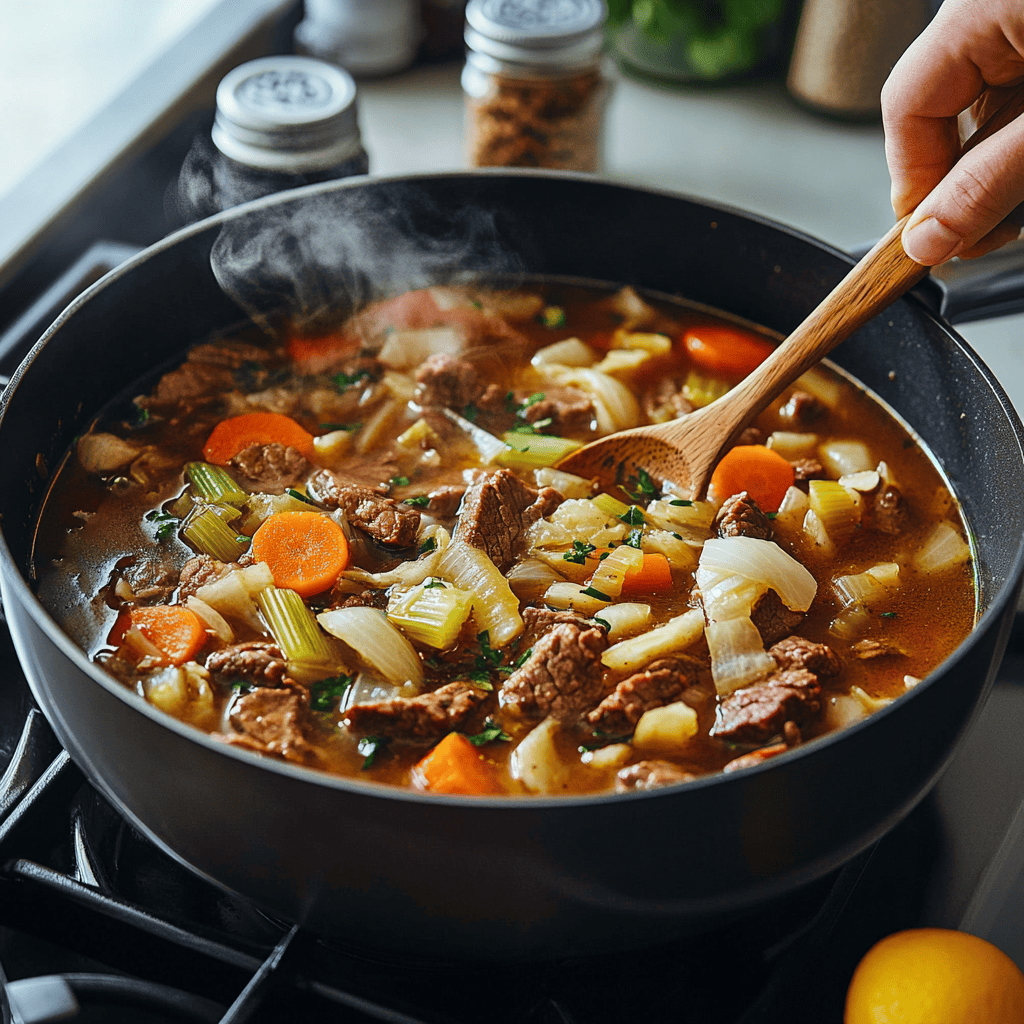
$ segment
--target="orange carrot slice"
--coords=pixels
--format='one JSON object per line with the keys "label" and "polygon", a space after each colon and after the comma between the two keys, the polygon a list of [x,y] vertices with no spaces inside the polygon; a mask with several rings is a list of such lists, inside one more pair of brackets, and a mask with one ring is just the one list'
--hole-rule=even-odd
{"label": "orange carrot slice", "polygon": [[624,575],[621,592],[621,596],[637,596],[656,593],[667,593],[673,591],[673,583],[670,566],[666,556],[659,552],[644,552],[642,567],[633,573],[628,572]]}
{"label": "orange carrot slice", "polygon": [[269,412],[254,412],[222,420],[212,431],[203,449],[203,455],[207,462],[219,465],[227,465],[234,456],[251,445],[278,443],[298,449],[308,460],[313,458],[313,436],[291,418],[282,414]]}
{"label": "orange carrot slice", "polygon": [[412,783],[415,788],[441,794],[474,795],[492,795],[504,792],[494,768],[471,742],[461,734],[453,732],[447,735],[420,761],[412,768]]}
{"label": "orange carrot slice", "polygon": [[322,372],[337,363],[346,356],[354,354],[359,349],[359,339],[351,335],[339,333],[332,333],[327,335],[311,336],[294,335],[289,337],[286,346],[288,355],[293,362],[301,365],[303,370],[308,373]]}
{"label": "orange carrot slice", "polygon": [[204,624],[194,612],[181,605],[134,607],[130,613],[130,624],[136,628],[156,647],[165,654],[171,664],[180,665],[193,659],[203,647],[207,639]]}
{"label": "orange carrot slice", "polygon": [[744,377],[759,365],[775,349],[772,344],[757,334],[737,328],[723,325],[704,325],[688,329],[683,335],[683,344],[693,363],[709,373],[716,374],[736,379]]}
{"label": "orange carrot slice", "polygon": [[778,453],[761,445],[738,445],[728,451],[718,464],[711,478],[710,489],[718,500],[722,500],[746,490],[764,512],[777,512],[788,488],[793,485],[795,477],[792,465]]}
{"label": "orange carrot slice", "polygon": [[348,563],[349,546],[343,530],[335,521],[320,512],[280,512],[265,519],[253,536],[251,549],[254,558],[269,565],[276,587],[294,590],[304,598],[321,593],[333,584]]}

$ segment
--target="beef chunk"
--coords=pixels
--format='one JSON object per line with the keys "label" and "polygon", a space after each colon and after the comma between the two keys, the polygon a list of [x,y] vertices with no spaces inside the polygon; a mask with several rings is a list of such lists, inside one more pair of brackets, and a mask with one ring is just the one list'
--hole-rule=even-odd
{"label": "beef chunk", "polygon": [[765,645],[770,646],[790,635],[804,619],[803,613],[789,609],[774,590],[769,589],[756,603],[752,609],[751,618]]}
{"label": "beef chunk", "polygon": [[304,480],[310,470],[310,464],[298,450],[276,442],[265,445],[254,444],[245,448],[230,460],[230,465],[238,470],[242,477],[242,485],[252,491],[280,494]]}
{"label": "beef chunk", "polygon": [[851,650],[855,657],[861,660],[867,660],[882,657],[905,656],[907,652],[894,643],[888,640],[864,639],[853,644]]}
{"label": "beef chunk", "polygon": [[574,623],[562,622],[556,624],[534,644],[530,657],[504,681],[500,697],[503,704],[512,706],[526,717],[542,718],[551,713],[564,722],[574,718],[595,704],[600,696],[602,673],[600,659],[607,645],[606,634],[601,628],[583,629]]}
{"label": "beef chunk", "polygon": [[875,494],[869,514],[869,521],[871,528],[884,533],[893,535],[901,533],[907,527],[910,516],[908,505],[901,491],[893,485],[887,485]]}
{"label": "beef chunk", "polygon": [[370,704],[355,704],[346,711],[346,724],[353,733],[364,735],[378,735],[409,741],[427,741],[437,739],[454,730],[488,698],[487,692],[463,682],[456,681],[444,685],[434,691],[411,698],[397,698]]}
{"label": "beef chunk", "polygon": [[336,595],[337,603],[331,602],[331,609],[354,607],[368,607],[386,610],[388,605],[388,591],[383,589],[368,589],[356,594],[348,594]]}
{"label": "beef chunk", "polygon": [[550,486],[538,492],[524,483],[511,471],[502,469],[475,482],[465,493],[455,538],[483,550],[503,573],[514,565],[520,542],[528,529],[534,522],[549,515],[562,501],[561,495]]}
{"label": "beef chunk", "polygon": [[527,606],[522,611],[522,617],[524,621],[524,635],[531,635],[538,636],[557,624],[562,623],[570,623],[581,629],[597,628],[606,629],[603,625],[576,612],[569,610],[558,610],[545,607],[539,607]]}
{"label": "beef chunk", "polygon": [[657,422],[680,417],[693,411],[694,406],[683,394],[683,378],[661,377],[655,385],[643,394],[642,403],[648,419]]}
{"label": "beef chunk", "polygon": [[591,430],[594,416],[594,408],[591,399],[582,392],[567,388],[565,397],[553,396],[550,392],[544,398],[532,403],[522,410],[521,418],[536,426],[537,431],[548,434],[556,435],[585,433]]}
{"label": "beef chunk", "polygon": [[340,483],[329,471],[321,471],[314,476],[310,483],[313,490],[327,508],[341,508],[351,524],[386,546],[409,547],[414,544],[418,534],[421,519],[419,513],[411,507],[403,505],[368,488]]}
{"label": "beef chunk", "polygon": [[181,404],[195,405],[221,397],[224,393],[233,389],[234,383],[231,369],[224,366],[190,361],[164,375],[151,395],[136,398],[134,403],[140,407],[161,412],[173,410]]}
{"label": "beef chunk", "polygon": [[181,570],[178,584],[178,600],[184,603],[189,596],[195,595],[200,588],[221,578],[231,571],[232,565],[220,561],[206,554],[202,554],[191,558],[187,560]]}
{"label": "beef chunk", "polygon": [[684,655],[656,660],[643,671],[630,676],[618,683],[613,693],[603,699],[599,705],[586,716],[588,723],[603,734],[613,736],[625,736],[632,733],[642,714],[649,709],[666,705],[676,700],[690,687],[696,683],[701,665],[697,660]]}
{"label": "beef chunk", "polygon": [[817,459],[809,458],[803,458],[790,461],[794,471],[794,478],[796,482],[811,480],[822,479],[826,479],[827,475],[823,466]]}
{"label": "beef chunk", "polygon": [[773,540],[773,529],[770,521],[747,491],[743,491],[728,498],[718,510],[714,523],[720,538],[743,536],[766,540]]}
{"label": "beef chunk", "polygon": [[816,675],[803,669],[787,669],[776,673],[766,679],[736,690],[721,700],[712,733],[718,739],[741,743],[763,743],[774,736],[781,733],[787,720],[802,725],[817,716],[822,709],[821,688]]}
{"label": "beef chunk", "polygon": [[266,349],[241,341],[222,341],[215,343],[201,343],[193,346],[188,352],[188,361],[193,362],[228,367],[234,370],[240,369],[247,364],[262,364],[270,354]]}
{"label": "beef chunk", "polygon": [[828,412],[828,406],[815,396],[803,391],[795,391],[790,398],[782,407],[780,411],[780,418],[790,428],[802,431],[825,417]]}
{"label": "beef chunk", "polygon": [[617,774],[615,787],[617,792],[622,792],[652,789],[688,781],[698,777],[667,761],[652,759],[641,761],[623,768]]}
{"label": "beef chunk", "polygon": [[258,688],[241,696],[231,711],[230,720],[237,733],[225,735],[225,741],[265,753],[275,754],[292,761],[309,762],[314,752],[306,734],[304,721],[306,713],[303,696],[292,689]]}
{"label": "beef chunk", "polygon": [[124,578],[138,601],[160,603],[168,601],[173,593],[178,583],[179,574],[175,566],[163,557],[162,552],[155,558],[142,557],[121,559],[117,564]]}
{"label": "beef chunk", "polygon": [[449,485],[445,485],[428,492],[429,503],[426,508],[432,515],[442,519],[452,518],[457,514],[466,491],[466,487]]}
{"label": "beef chunk", "polygon": [[207,659],[206,668],[226,682],[239,681],[257,686],[276,687],[292,682],[287,676],[287,666],[283,653],[276,643],[267,641],[250,641],[232,645],[211,654]]}
{"label": "beef chunk", "polygon": [[467,405],[474,404],[483,390],[476,370],[470,363],[447,354],[437,353],[429,357],[417,370],[415,376],[417,381],[416,400],[419,405],[426,407],[446,407],[460,413]]}
{"label": "beef chunk", "polygon": [[837,676],[842,671],[842,664],[837,654],[827,645],[816,643],[801,637],[793,635],[783,639],[772,646],[768,652],[776,662],[780,670],[791,669],[804,669],[824,678]]}
{"label": "beef chunk", "polygon": [[762,430],[755,426],[747,426],[741,433],[736,442],[737,445],[763,445],[765,440],[765,436]]}

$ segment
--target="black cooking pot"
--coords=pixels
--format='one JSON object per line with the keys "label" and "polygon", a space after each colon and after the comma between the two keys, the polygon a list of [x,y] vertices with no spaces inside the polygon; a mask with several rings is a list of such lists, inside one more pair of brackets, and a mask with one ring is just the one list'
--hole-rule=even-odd
{"label": "black cooking pot", "polygon": [[500,958],[581,954],[665,940],[759,906],[835,869],[898,822],[934,784],[992,682],[1011,623],[1022,566],[1024,467],[1021,425],[999,385],[974,353],[917,298],[903,299],[836,349],[835,360],[903,416],[935,455],[961,501],[976,545],[981,617],[969,639],[921,685],[862,723],[799,747],[756,768],[651,792],[573,798],[471,799],[429,796],[324,775],[224,745],[154,709],[93,665],[38,603],[32,591],[32,534],[50,474],[74,438],[110,398],[183,353],[188,344],[249,314],[263,320],[282,308],[315,321],[325,301],[447,281],[526,274],[630,285],[722,309],[786,334],[849,269],[849,257],[764,219],[670,194],[566,174],[477,172],[314,186],[250,204],[176,233],[115,270],[73,303],[35,346],[4,395],[0,434],[3,599],[15,642],[37,700],[75,761],[130,820],[188,867],[313,930],[378,947],[430,955]]}

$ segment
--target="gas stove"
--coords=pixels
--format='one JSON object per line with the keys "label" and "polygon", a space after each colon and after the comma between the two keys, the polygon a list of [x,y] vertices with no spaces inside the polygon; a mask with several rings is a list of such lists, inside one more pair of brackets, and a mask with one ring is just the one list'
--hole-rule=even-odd
{"label": "gas stove", "polygon": [[[817,1023],[841,1020],[844,991],[856,962],[873,941],[897,929],[922,925],[960,927],[991,939],[1024,966],[1024,757],[1017,733],[1024,722],[1024,628],[1018,625],[990,700],[937,787],[905,821],[835,874],[795,894],[784,906],[688,941],[601,957],[530,964],[493,965],[392,957],[351,942],[327,942],[191,874],[123,821],[68,758],[35,705],[4,626],[0,625],[0,984],[6,982],[13,1009],[0,1008],[0,1022],[54,1020],[78,1007],[77,1021],[354,1021],[523,1024],[602,1024],[606,1021],[671,1019],[743,1024],[780,1021]],[[165,200],[192,141],[212,120],[213,88],[222,70],[252,56],[287,49],[299,5],[258,4],[274,18],[226,26],[203,73],[155,111],[138,112],[138,133],[45,220],[0,250],[0,376],[9,375],[32,343],[73,296],[133,253],[178,226]],[[413,116],[420,102],[418,89],[391,82],[376,87],[371,98]],[[415,81],[433,91],[457,82],[457,68],[429,68]]]}

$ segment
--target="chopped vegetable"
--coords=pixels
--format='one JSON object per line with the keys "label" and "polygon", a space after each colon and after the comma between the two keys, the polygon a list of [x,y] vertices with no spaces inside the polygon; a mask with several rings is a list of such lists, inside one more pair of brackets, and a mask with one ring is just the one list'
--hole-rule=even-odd
{"label": "chopped vegetable", "polygon": [[475,746],[480,746],[492,742],[510,742],[512,737],[504,731],[500,725],[491,718],[489,716],[485,721],[483,730],[479,733],[466,738]]}
{"label": "chopped vegetable", "polygon": [[[249,537],[240,534],[224,520],[230,506],[196,505],[186,518],[182,526],[182,535],[199,551],[226,563],[235,562],[249,546]],[[237,517],[238,510],[232,510]]]}
{"label": "chopped vegetable", "polygon": [[294,448],[309,460],[313,458],[313,437],[293,419],[282,414],[270,412],[254,412],[222,420],[215,426],[203,448],[203,454],[206,461],[218,465],[226,465],[237,454],[252,445],[263,445],[277,443]]}
{"label": "chopped vegetable", "polygon": [[382,610],[366,607],[346,607],[323,612],[316,617],[322,627],[333,636],[343,641],[359,658],[387,680],[396,683],[410,682],[417,691],[423,682],[423,669],[421,660],[414,647],[398,628],[389,621]]}
{"label": "chopped vegetable", "polygon": [[170,513],[159,510],[152,510],[143,517],[148,522],[156,524],[155,536],[157,540],[165,540],[175,535],[179,524],[177,517]]}
{"label": "chopped vegetable", "polygon": [[833,544],[842,545],[851,539],[861,525],[861,504],[856,492],[849,490],[836,481],[828,480],[811,480],[809,484],[808,496],[810,509],[815,513],[823,529]]}
{"label": "chopped vegetable", "polygon": [[622,592],[625,578],[628,574],[638,575],[643,572],[645,557],[641,551],[624,543],[612,551],[606,559],[601,560],[588,588],[581,593],[600,596],[607,600],[617,596]]}
{"label": "chopped vegetable", "polygon": [[710,324],[688,329],[683,335],[682,340],[684,348],[695,365],[710,373],[732,378],[737,380],[746,376],[760,365],[774,350],[774,346],[761,336],[737,327]]}
{"label": "chopped vegetable", "polygon": [[473,617],[478,628],[488,631],[491,641],[501,648],[522,631],[523,624],[519,609],[519,603],[506,578],[482,550],[457,540],[449,544],[438,561],[434,572],[456,587],[473,595]]}
{"label": "chopped vegetable", "polygon": [[298,593],[293,590],[272,586],[263,589],[257,597],[258,604],[269,625],[270,630],[289,663],[290,668],[298,668],[300,672],[317,668],[332,667],[338,663],[337,653],[332,645],[319,629],[312,611],[306,606]]}
{"label": "chopped vegetable", "polygon": [[344,696],[354,681],[354,677],[350,675],[340,675],[322,679],[313,683],[310,688],[310,706],[317,711],[329,712],[333,710],[338,700]]}
{"label": "chopped vegetable", "polygon": [[935,526],[922,543],[913,560],[913,566],[920,571],[929,573],[943,570],[967,562],[971,558],[970,548],[956,529],[949,522],[941,522]]}
{"label": "chopped vegetable", "polygon": [[514,431],[510,431],[502,435],[507,448],[498,455],[496,460],[499,464],[513,468],[529,468],[553,466],[568,454],[583,446],[581,441],[541,434],[530,434]]}
{"label": "chopped vegetable", "polygon": [[721,621],[709,622],[704,630],[711,658],[712,675],[718,694],[723,695],[774,672],[777,666],[772,656],[766,652],[759,632],[750,617],[740,617]]}
{"label": "chopped vegetable", "polygon": [[131,625],[162,653],[163,659],[173,665],[181,665],[195,657],[206,643],[207,635],[203,622],[194,612],[182,605],[156,605],[131,609],[129,614]]}
{"label": "chopped vegetable", "polygon": [[704,617],[701,609],[691,609],[644,634],[613,644],[602,655],[602,665],[616,671],[638,671],[655,659],[687,648],[702,635],[704,627]]}
{"label": "chopped vegetable", "polygon": [[411,777],[413,787],[437,794],[475,796],[496,795],[504,792],[495,769],[477,749],[473,742],[462,734],[452,732],[447,735],[420,761],[412,768]]}
{"label": "chopped vegetable", "polygon": [[471,613],[473,597],[470,593],[452,586],[446,586],[438,581],[430,579],[405,593],[392,593],[387,610],[388,619],[412,639],[438,649],[448,649],[454,645],[465,622]]}
{"label": "chopped vegetable", "polygon": [[710,488],[719,501],[746,490],[764,512],[773,512],[777,511],[788,489],[794,483],[795,475],[792,465],[782,456],[762,445],[737,445],[728,451],[715,468],[711,479]]}
{"label": "chopped vegetable", "polygon": [[625,574],[620,592],[621,596],[636,596],[672,592],[674,584],[668,559],[664,554],[656,552],[643,552],[641,564],[638,568],[628,570]]}
{"label": "chopped vegetable", "polygon": [[529,790],[536,793],[556,793],[565,786],[568,776],[568,766],[561,758],[554,738],[561,728],[556,718],[549,716],[528,733],[512,753],[509,764],[510,774]]}
{"label": "chopped vegetable", "polygon": [[631,744],[638,750],[672,753],[685,746],[697,732],[698,722],[696,711],[684,702],[676,702],[663,706],[649,709],[643,713],[637,723]]}
{"label": "chopped vegetable", "polygon": [[294,590],[304,598],[321,593],[333,584],[348,563],[349,547],[344,531],[334,520],[318,512],[282,512],[270,517],[257,529],[252,540],[253,557],[269,565],[277,586]]}
{"label": "chopped vegetable", "polygon": [[237,484],[232,476],[220,466],[202,462],[190,462],[185,465],[185,474],[198,496],[206,502],[213,504],[224,504],[239,507],[245,504],[249,497]]}
{"label": "chopped vegetable", "polygon": [[817,591],[817,583],[807,568],[771,541],[742,536],[708,540],[702,549],[697,577],[698,586],[703,587],[700,576],[702,569],[735,574],[775,590],[789,609],[807,611]]}

